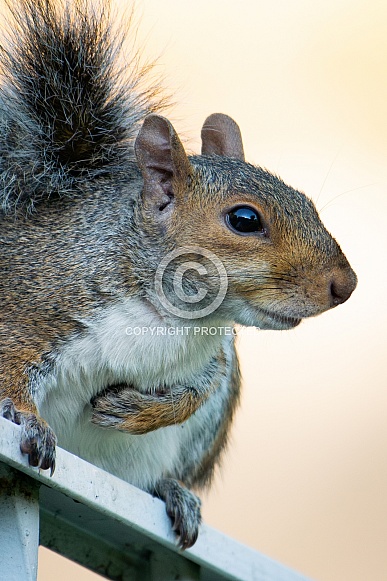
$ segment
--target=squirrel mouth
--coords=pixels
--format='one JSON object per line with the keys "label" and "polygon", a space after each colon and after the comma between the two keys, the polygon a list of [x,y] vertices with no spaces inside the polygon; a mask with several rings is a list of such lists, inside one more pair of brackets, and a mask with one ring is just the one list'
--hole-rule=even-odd
{"label": "squirrel mouth", "polygon": [[297,326],[301,323],[302,319],[294,317],[287,315],[283,315],[262,308],[258,308],[259,312],[263,314],[267,318],[273,321],[279,325],[279,328],[285,329],[289,329],[293,328]]}

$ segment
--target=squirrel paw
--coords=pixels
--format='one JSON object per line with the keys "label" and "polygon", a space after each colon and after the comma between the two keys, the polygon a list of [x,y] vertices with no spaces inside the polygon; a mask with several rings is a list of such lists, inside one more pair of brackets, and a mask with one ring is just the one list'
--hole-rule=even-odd
{"label": "squirrel paw", "polygon": [[140,435],[176,423],[176,414],[174,414],[173,401],[172,402],[161,393],[148,394],[144,394],[126,385],[124,388],[117,388],[108,390],[102,394],[96,396],[90,401],[93,407],[92,422],[103,427],[112,428],[130,433],[134,435]]}
{"label": "squirrel paw", "polygon": [[116,386],[96,396],[91,400],[93,409],[92,422],[103,427],[113,428],[136,435],[141,435],[165,427],[182,423],[193,414],[206,398],[197,394],[194,388],[182,386],[167,390],[165,389],[151,393],[143,393],[130,386]]}
{"label": "squirrel paw", "polygon": [[28,454],[28,459],[31,466],[38,467],[45,470],[50,468],[50,475],[54,474],[55,466],[55,459],[56,437],[53,431],[42,418],[32,413],[18,410],[10,398],[6,398],[0,402],[0,415],[16,424],[20,425],[22,429],[20,448],[23,454]]}
{"label": "squirrel paw", "polygon": [[163,479],[158,482],[155,491],[156,496],[165,501],[167,514],[171,518],[173,529],[176,534],[179,547],[184,550],[194,545],[198,537],[201,520],[201,502],[199,498],[175,479]]}

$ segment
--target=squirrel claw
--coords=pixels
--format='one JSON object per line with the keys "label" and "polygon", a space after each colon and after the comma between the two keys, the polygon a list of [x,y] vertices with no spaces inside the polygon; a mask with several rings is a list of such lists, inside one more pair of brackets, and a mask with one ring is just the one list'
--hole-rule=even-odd
{"label": "squirrel claw", "polygon": [[40,418],[33,414],[22,415],[22,436],[20,448],[23,453],[28,454],[29,464],[40,468],[44,470],[50,469],[50,475],[54,474],[55,466],[55,453],[56,439],[55,435],[49,426]]}
{"label": "squirrel claw", "polygon": [[53,475],[55,468],[55,459],[56,437],[53,431],[42,418],[32,413],[17,410],[13,402],[9,397],[0,402],[0,415],[16,424],[21,425],[22,431],[20,446],[21,452],[28,455],[28,460],[30,465],[45,470],[50,469],[50,476]]}
{"label": "squirrel claw", "polygon": [[193,546],[198,537],[201,520],[201,502],[199,498],[176,480],[172,479],[162,479],[158,484],[155,491],[157,496],[164,500],[166,505],[166,511],[172,522],[173,531],[176,533],[178,546],[183,550],[187,549]]}

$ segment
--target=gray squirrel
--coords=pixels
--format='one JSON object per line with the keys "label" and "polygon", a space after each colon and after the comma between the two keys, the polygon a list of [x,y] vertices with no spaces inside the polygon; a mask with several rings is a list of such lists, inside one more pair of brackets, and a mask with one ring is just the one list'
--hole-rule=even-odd
{"label": "gray squirrel", "polygon": [[240,393],[240,376],[234,338],[235,324],[266,329],[293,329],[304,318],[317,315],[346,301],[356,287],[356,277],[341,249],[323,225],[311,200],[267,171],[245,162],[240,129],[230,117],[217,113],[208,117],[202,128],[202,155],[188,156],[171,123],[159,114],[163,104],[156,87],[143,88],[143,72],[134,63],[131,70],[120,71],[118,62],[124,36],[111,24],[108,3],[93,8],[87,0],[75,0],[70,4],[49,0],[18,0],[9,5],[13,20],[1,51],[2,79],[0,90],[0,414],[21,426],[21,449],[31,465],[54,471],[56,444],[164,500],[181,548],[188,548],[196,541],[201,520],[199,499],[191,490],[208,486],[224,449]]}

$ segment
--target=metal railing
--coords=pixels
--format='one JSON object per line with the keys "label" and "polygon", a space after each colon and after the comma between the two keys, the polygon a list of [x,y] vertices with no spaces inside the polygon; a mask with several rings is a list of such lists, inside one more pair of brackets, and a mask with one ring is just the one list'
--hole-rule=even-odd
{"label": "metal railing", "polygon": [[37,579],[38,549],[39,543],[111,580],[129,581],[189,581],[193,580],[208,581],[232,580],[249,581],[306,581],[305,577],[235,541],[203,524],[197,543],[189,550],[182,552],[177,548],[163,502],[58,447],[55,474],[50,478],[48,472],[29,467],[19,448],[20,427],[0,417],[0,581],[32,581]]}

